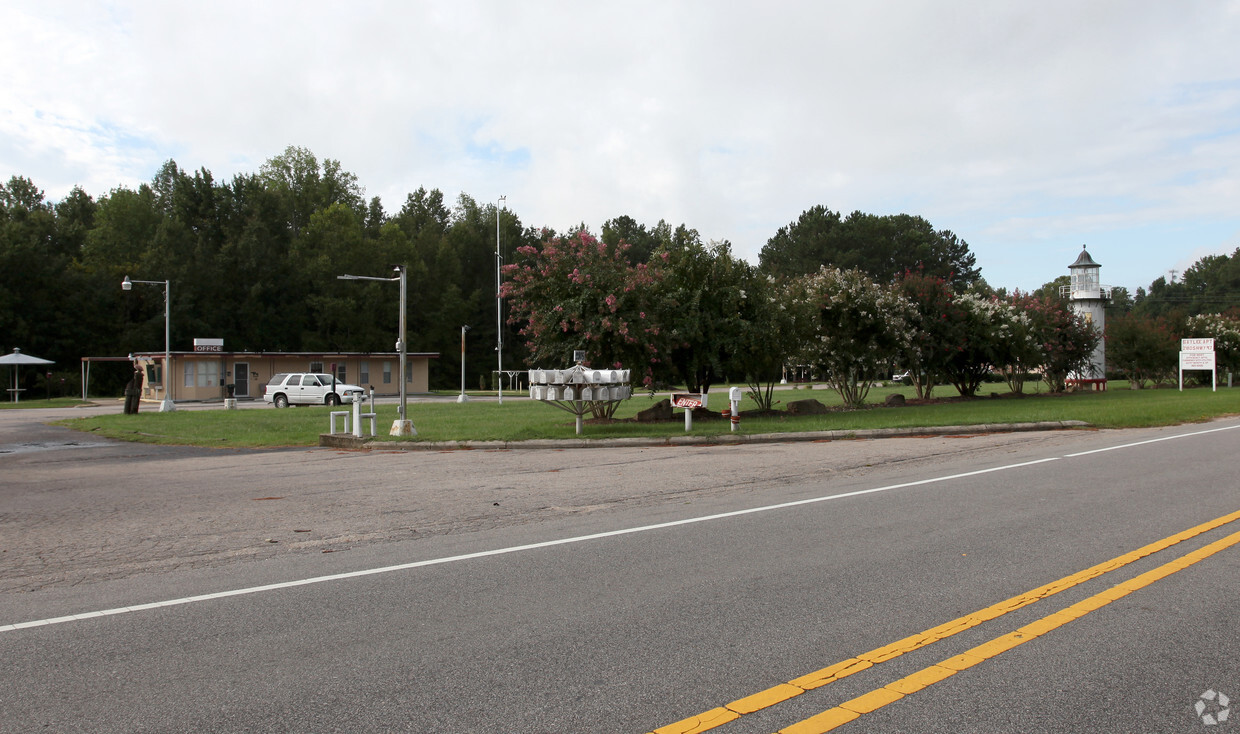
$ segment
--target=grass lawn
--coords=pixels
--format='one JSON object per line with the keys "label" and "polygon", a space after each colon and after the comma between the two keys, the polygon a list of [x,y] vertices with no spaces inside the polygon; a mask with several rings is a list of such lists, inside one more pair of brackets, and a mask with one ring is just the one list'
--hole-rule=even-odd
{"label": "grass lawn", "polygon": [[[1130,390],[1124,382],[1111,382],[1109,392],[996,397],[889,408],[880,406],[891,392],[913,397],[912,388],[898,386],[872,389],[867,401],[875,407],[810,416],[743,417],[739,432],[751,434],[902,427],[996,424],[1044,421],[1080,420],[1101,428],[1138,427],[1196,422],[1240,413],[1240,389]],[[140,442],[215,447],[268,447],[317,445],[319,434],[329,431],[328,407],[298,407],[286,409],[203,410],[123,415],[119,403],[116,414],[61,420],[57,424],[107,437]],[[556,407],[515,397],[499,405],[494,400],[464,402],[410,402],[409,415],[418,432],[417,441],[575,439],[575,416]],[[684,435],[683,419],[679,410],[674,422],[658,424],[619,422],[603,424],[586,423],[584,438],[653,437]],[[813,398],[831,407],[840,405],[835,392],[820,388],[776,391],[777,409],[792,401]],[[616,418],[629,418],[667,396],[640,394],[621,405]],[[397,414],[396,405],[379,405],[377,427],[379,440],[397,440],[386,435]],[[724,420],[696,420],[693,435],[717,435],[731,432]],[[726,386],[711,393],[710,409],[720,411],[726,404]],[[1004,385],[984,385],[978,394],[985,396],[1007,390]],[[954,397],[952,389],[937,388],[935,397]],[[755,406],[747,399],[741,405],[742,414]]]}

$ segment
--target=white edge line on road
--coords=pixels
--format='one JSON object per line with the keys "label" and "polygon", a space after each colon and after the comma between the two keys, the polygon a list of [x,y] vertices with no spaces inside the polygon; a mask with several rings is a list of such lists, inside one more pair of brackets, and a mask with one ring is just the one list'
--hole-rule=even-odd
{"label": "white edge line on road", "polygon": [[1203,435],[1211,433],[1236,429],[1240,428],[1240,424],[1187,433],[1172,435],[1133,443],[1125,444],[1087,451],[1069,454],[1065,455],[1065,458],[1072,458],[1116,450],[1128,448],[1159,442]]}
{"label": "white edge line on road", "polygon": [[1059,460],[1059,456],[962,473],[789,502],[605,532],[402,564],[232,590],[137,605],[4,625],[0,625],[0,633],[138,611],[175,606],[315,584],[348,579],[520,552],[687,525],[829,501],[965,478]]}

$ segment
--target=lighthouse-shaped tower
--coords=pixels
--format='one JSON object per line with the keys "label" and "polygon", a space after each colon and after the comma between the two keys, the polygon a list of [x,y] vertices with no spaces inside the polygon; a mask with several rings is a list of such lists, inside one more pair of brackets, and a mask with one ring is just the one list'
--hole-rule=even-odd
{"label": "lighthouse-shaped tower", "polygon": [[1074,374],[1071,383],[1092,385],[1096,389],[1105,389],[1106,379],[1105,344],[1105,306],[1111,295],[1111,288],[1100,284],[1100,264],[1094,261],[1083,245],[1082,252],[1074,263],[1069,266],[1070,276],[1070,285],[1066,289],[1073,310],[1085,318],[1099,334],[1100,338],[1091,358],[1091,363],[1086,369],[1087,374]]}

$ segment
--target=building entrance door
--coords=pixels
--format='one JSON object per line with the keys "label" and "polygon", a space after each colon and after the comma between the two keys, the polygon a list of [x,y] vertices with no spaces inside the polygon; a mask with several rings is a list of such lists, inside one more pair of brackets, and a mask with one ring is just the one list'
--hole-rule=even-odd
{"label": "building entrance door", "polygon": [[248,363],[242,362],[236,362],[233,367],[234,383],[235,387],[234,394],[237,397],[249,397],[249,391],[248,387],[249,381],[249,368]]}

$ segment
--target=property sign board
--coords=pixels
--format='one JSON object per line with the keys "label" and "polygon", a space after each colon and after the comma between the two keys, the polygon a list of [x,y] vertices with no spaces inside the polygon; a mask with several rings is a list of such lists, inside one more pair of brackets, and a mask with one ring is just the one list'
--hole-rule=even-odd
{"label": "property sign board", "polygon": [[193,343],[195,352],[223,352],[223,339],[216,339],[194,338]]}
{"label": "property sign board", "polygon": [[1217,390],[1217,379],[1216,364],[1213,338],[1188,338],[1181,340],[1181,350],[1179,354],[1179,385],[1181,392],[1183,388],[1183,371],[1188,370],[1195,370],[1210,371],[1212,375],[1212,384],[1215,391]]}
{"label": "property sign board", "polygon": [[1213,353],[1215,349],[1214,345],[1215,341],[1213,338],[1187,338],[1181,340],[1181,352],[1206,352]]}
{"label": "property sign board", "polygon": [[1196,352],[1182,351],[1180,354],[1180,370],[1215,370],[1215,352]]}

